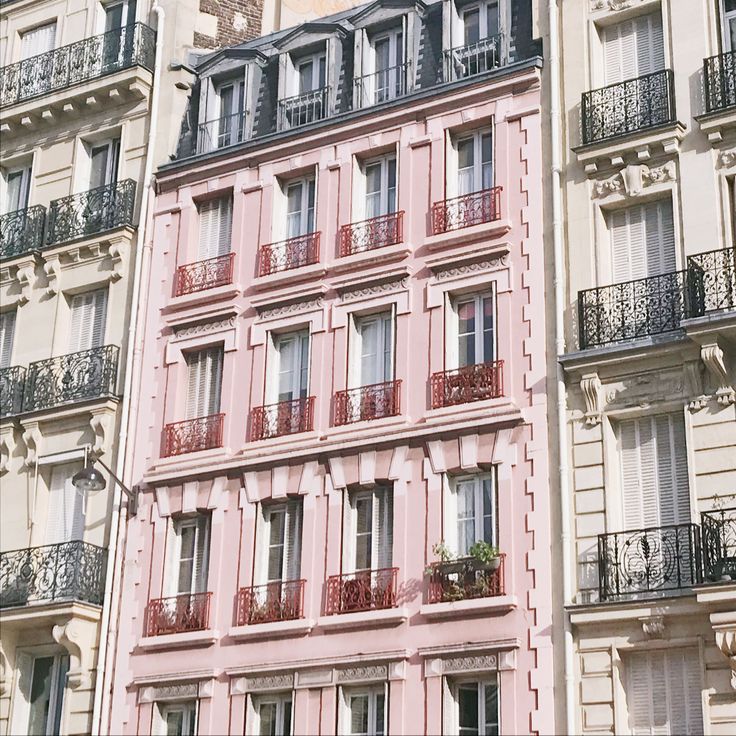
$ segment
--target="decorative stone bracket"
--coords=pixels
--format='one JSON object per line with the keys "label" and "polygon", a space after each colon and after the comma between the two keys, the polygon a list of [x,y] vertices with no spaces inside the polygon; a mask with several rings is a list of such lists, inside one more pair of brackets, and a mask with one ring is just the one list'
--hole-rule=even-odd
{"label": "decorative stone bracket", "polygon": [[717,645],[719,649],[729,660],[731,671],[731,685],[732,689],[736,690],[736,628],[716,630],[715,635]]}
{"label": "decorative stone bracket", "polygon": [[601,381],[597,373],[583,374],[580,382],[580,386],[586,405],[585,422],[587,426],[594,426],[600,423],[603,405],[603,393]]}
{"label": "decorative stone bracket", "polygon": [[22,438],[25,445],[25,451],[24,466],[28,468],[33,467],[38,457],[42,441],[42,435],[38,421],[23,423],[23,429]]}
{"label": "decorative stone bracket", "polygon": [[706,344],[701,346],[701,359],[713,380],[716,386],[715,396],[718,403],[723,407],[736,403],[736,392],[731,384],[728,370],[724,358],[724,351],[717,342]]}
{"label": "decorative stone bracket", "polygon": [[107,441],[111,435],[112,425],[114,420],[114,416],[108,408],[104,407],[98,410],[93,410],[90,422],[90,427],[94,435],[94,443],[92,449],[92,453],[97,456],[102,456],[107,448]]}
{"label": "decorative stone bracket", "polygon": [[644,635],[649,639],[659,639],[663,638],[665,631],[665,621],[663,615],[653,615],[645,617],[639,619]]}
{"label": "decorative stone bracket", "polygon": [[14,425],[10,424],[0,428],[0,476],[8,472],[10,459],[12,456],[16,446],[15,435],[16,429]]}
{"label": "decorative stone bracket", "polygon": [[75,690],[81,687],[88,688],[91,684],[90,672],[91,668],[90,653],[90,648],[84,640],[84,634],[80,621],[72,620],[65,624],[55,625],[52,630],[52,635],[55,641],[66,649],[70,657],[70,667],[67,677],[68,686]]}
{"label": "decorative stone bracket", "polygon": [[630,197],[638,197],[643,193],[646,187],[658,184],[676,180],[676,165],[674,161],[669,161],[658,167],[651,168],[645,165],[632,164],[625,167],[619,172],[606,179],[597,181],[593,184],[593,197],[602,198],[616,193],[620,193]]}

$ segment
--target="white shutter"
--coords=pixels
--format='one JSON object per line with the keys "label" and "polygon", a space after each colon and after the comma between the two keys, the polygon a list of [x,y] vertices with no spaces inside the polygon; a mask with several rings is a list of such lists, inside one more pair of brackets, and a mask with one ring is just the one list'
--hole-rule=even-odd
{"label": "white shutter", "polygon": [[70,341],[69,346],[70,352],[77,352],[104,345],[107,303],[107,290],[102,289],[91,292],[75,295],[72,299],[70,307],[71,316],[70,323]]}
{"label": "white shutter", "polygon": [[209,545],[209,532],[210,528],[209,524],[210,520],[209,516],[201,515],[197,519],[195,542],[195,550],[193,576],[193,593],[199,593],[206,592],[207,588]]}
{"label": "white shutter", "polygon": [[671,200],[661,202],[651,203],[642,207],[646,233],[646,244],[647,276],[656,275],[676,270],[676,265],[673,212]]}
{"label": "white shutter", "polygon": [[14,337],[16,318],[16,311],[9,311],[0,314],[0,368],[6,368],[11,366]]}
{"label": "white shutter", "polygon": [[292,499],[287,502],[286,509],[285,532],[285,558],[284,567],[286,580],[298,580],[301,576],[301,562],[300,558],[301,546],[302,504],[301,500]]}
{"label": "white shutter", "polygon": [[222,348],[218,347],[203,350],[190,354],[187,358],[188,369],[187,418],[191,419],[219,413],[222,372],[222,361],[223,355]]}
{"label": "white shutter", "polygon": [[232,200],[229,196],[223,198],[206,201],[199,206],[200,225],[199,230],[199,260],[204,260],[227,254],[230,250],[232,223]]}
{"label": "white shutter", "polygon": [[636,78],[663,69],[665,64],[664,51],[664,42],[661,13],[640,16],[605,28],[603,35],[603,46],[605,77],[604,85],[609,85]]}
{"label": "white shutter", "polygon": [[52,468],[49,490],[49,499],[45,535],[45,544],[54,544],[83,539],[84,533],[84,513],[82,496],[77,491],[72,482],[73,475],[81,469],[81,464],[77,463],[57,465]]}
{"label": "white shutter", "polygon": [[55,46],[56,23],[54,22],[36,28],[28,31],[22,34],[21,45],[21,61],[37,55],[53,50]]}
{"label": "white shutter", "polygon": [[393,551],[393,515],[392,492],[388,487],[374,490],[373,511],[373,543],[376,548],[376,554],[372,557],[376,561],[372,564],[378,569],[388,568],[392,567]]}

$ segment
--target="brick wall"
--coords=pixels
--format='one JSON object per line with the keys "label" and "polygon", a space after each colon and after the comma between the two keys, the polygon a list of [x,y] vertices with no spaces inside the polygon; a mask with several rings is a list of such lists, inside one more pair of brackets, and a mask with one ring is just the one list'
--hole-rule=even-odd
{"label": "brick wall", "polygon": [[193,42],[196,48],[212,49],[229,46],[258,37],[261,33],[264,0],[200,0],[199,7],[200,12],[215,17],[217,21],[215,37],[195,30]]}

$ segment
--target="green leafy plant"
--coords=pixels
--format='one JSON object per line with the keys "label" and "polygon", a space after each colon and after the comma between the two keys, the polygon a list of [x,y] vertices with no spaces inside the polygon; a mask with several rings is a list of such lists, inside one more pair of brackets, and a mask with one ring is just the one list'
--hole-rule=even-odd
{"label": "green leafy plant", "polygon": [[469,548],[469,555],[482,564],[488,564],[500,556],[499,549],[484,541],[477,541]]}
{"label": "green leafy plant", "polygon": [[440,542],[433,545],[432,551],[438,558],[442,562],[448,562],[454,559],[455,555],[451,551],[444,542]]}

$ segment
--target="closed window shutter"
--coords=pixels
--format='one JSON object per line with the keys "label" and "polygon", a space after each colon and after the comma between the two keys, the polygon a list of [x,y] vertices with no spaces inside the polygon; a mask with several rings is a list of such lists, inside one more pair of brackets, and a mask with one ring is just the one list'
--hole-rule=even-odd
{"label": "closed window shutter", "polygon": [[222,348],[218,347],[200,351],[190,354],[187,358],[188,369],[187,418],[191,419],[215,414],[219,412],[222,373],[222,361],[223,355]]}
{"label": "closed window shutter", "polygon": [[0,368],[5,368],[10,367],[12,358],[16,317],[16,311],[11,311],[0,314]]}
{"label": "closed window shutter", "polygon": [[377,549],[377,569],[389,568],[392,566],[393,532],[392,494],[389,489],[385,488],[374,491],[373,535]]}
{"label": "closed window shutter", "polygon": [[293,499],[287,502],[286,511],[285,540],[285,578],[288,580],[296,580],[301,578],[301,562],[300,558],[301,544],[302,504],[300,500]]}
{"label": "closed window shutter", "polygon": [[56,544],[83,539],[84,533],[84,520],[83,499],[74,486],[72,480],[73,475],[81,469],[81,464],[74,463],[55,466],[52,470],[50,484],[49,502],[46,525],[45,536],[46,544]]}
{"label": "closed window shutter", "polygon": [[661,14],[655,13],[650,15],[640,16],[606,28],[603,35],[603,43],[605,74],[605,85],[614,84],[640,77],[664,68],[665,63],[664,52],[664,41]]}
{"label": "closed window shutter", "polygon": [[654,429],[656,433],[657,445],[658,498],[660,510],[660,523],[664,525],[686,523],[690,521],[689,484],[688,479],[685,431],[683,418],[679,414],[659,415],[654,420]]}
{"label": "closed window shutter", "polygon": [[638,65],[637,76],[643,76],[664,69],[665,64],[664,51],[664,39],[661,13],[654,13],[634,19],[636,27],[636,60]]}
{"label": "closed window shutter", "polygon": [[195,547],[194,565],[193,574],[193,593],[201,593],[207,590],[208,563],[209,545],[209,516],[198,516],[196,528]]}
{"label": "closed window shutter", "polygon": [[230,253],[232,224],[232,199],[228,197],[203,202],[199,208],[200,227],[199,234],[199,260],[205,260]]}
{"label": "closed window shutter", "polygon": [[646,231],[646,241],[647,275],[650,276],[675,271],[676,263],[672,204],[669,200],[665,202],[651,203],[642,207]]}
{"label": "closed window shutter", "polygon": [[53,50],[55,46],[56,27],[56,23],[50,23],[31,30],[22,35],[21,46],[21,59],[23,60]]}
{"label": "closed window shutter", "polygon": [[107,302],[107,290],[103,289],[73,296],[71,304],[70,352],[79,352],[104,345]]}

